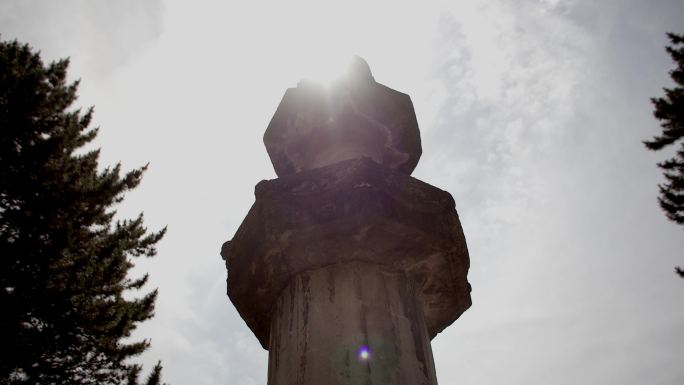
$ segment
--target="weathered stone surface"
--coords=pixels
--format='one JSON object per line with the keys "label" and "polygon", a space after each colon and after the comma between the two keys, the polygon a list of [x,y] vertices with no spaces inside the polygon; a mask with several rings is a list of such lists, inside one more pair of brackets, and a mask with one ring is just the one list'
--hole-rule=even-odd
{"label": "weathered stone surface", "polygon": [[424,312],[430,339],[457,319],[471,304],[467,272],[469,265],[467,247],[452,197],[446,192],[404,174],[380,165],[368,158],[338,162],[326,167],[305,171],[273,180],[260,182],[256,187],[256,201],[232,241],[225,244],[222,251],[228,270],[228,294],[238,311],[264,347],[268,349],[270,327],[275,300],[294,277],[305,271],[352,261],[362,261],[381,265],[405,273],[415,286],[417,298]]}
{"label": "weathered stone surface", "polygon": [[359,58],[354,71],[345,79],[328,88],[305,82],[287,90],[264,135],[264,142],[276,173],[280,177],[302,171],[321,167],[345,160],[368,157],[385,166],[407,174],[413,172],[421,155],[420,135],[413,105],[409,96],[375,82],[366,63]]}
{"label": "weathered stone surface", "polygon": [[358,385],[437,385],[436,376],[430,343],[420,304],[416,299],[413,282],[404,273],[388,269],[384,266],[358,262],[348,262],[303,272],[296,276],[280,294],[274,306],[270,338],[268,385],[317,384]]}

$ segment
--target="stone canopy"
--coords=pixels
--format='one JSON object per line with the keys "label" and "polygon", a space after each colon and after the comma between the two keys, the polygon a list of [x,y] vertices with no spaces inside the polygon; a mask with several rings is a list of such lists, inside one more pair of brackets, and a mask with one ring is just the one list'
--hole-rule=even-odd
{"label": "stone canopy", "polygon": [[446,192],[407,175],[407,169],[393,168],[367,157],[344,161],[314,169],[307,169],[272,180],[260,182],[255,189],[256,201],[232,240],[224,244],[221,253],[228,269],[228,294],[240,314],[265,349],[269,349],[269,334],[274,303],[285,286],[300,273],[327,266],[354,261],[377,264],[406,274],[416,286],[417,298],[423,310],[430,339],[453,322],[471,305],[470,288],[467,279],[469,260],[466,243],[453,198]]}
{"label": "stone canopy", "polygon": [[345,160],[367,157],[382,165],[406,174],[411,174],[417,164],[422,152],[419,130],[412,102],[409,96],[378,83],[374,79],[366,62],[358,57],[351,63],[349,75],[328,88],[305,81],[299,83],[298,87],[288,89],[267,128],[263,140],[277,175],[281,177],[302,171],[321,167]]}

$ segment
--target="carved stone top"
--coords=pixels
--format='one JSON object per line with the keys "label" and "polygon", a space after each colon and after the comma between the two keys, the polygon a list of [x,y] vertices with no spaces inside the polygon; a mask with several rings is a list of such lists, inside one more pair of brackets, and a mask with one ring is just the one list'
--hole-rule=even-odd
{"label": "carved stone top", "polygon": [[409,96],[375,82],[369,67],[363,59],[356,57],[352,62],[347,77],[328,88],[308,82],[300,82],[297,88],[291,88],[287,90],[264,135],[264,142],[276,173],[279,177],[332,164],[345,160],[367,157],[382,165],[409,175],[415,168],[422,153],[420,135],[413,105]]}
{"label": "carved stone top", "polygon": [[431,338],[457,319],[471,305],[470,288],[467,279],[469,260],[465,239],[451,194],[397,171],[389,169],[367,158],[341,162],[318,169],[305,171],[273,180],[260,182],[256,187],[256,201],[231,241],[224,244],[221,252],[228,268],[228,294],[239,313],[264,347],[268,349],[272,304],[285,286],[299,273],[333,264],[354,261],[373,263],[405,273],[415,284],[418,299],[424,312],[428,332]]}
{"label": "carved stone top", "polygon": [[370,67],[366,61],[358,55],[354,55],[351,60],[349,66],[347,74],[347,79],[351,81],[360,81],[373,82],[375,81],[371,71]]}

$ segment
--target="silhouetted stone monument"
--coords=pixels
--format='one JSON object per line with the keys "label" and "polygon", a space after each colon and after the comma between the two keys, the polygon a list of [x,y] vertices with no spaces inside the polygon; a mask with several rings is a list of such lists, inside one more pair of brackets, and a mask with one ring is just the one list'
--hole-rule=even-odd
{"label": "silhouetted stone monument", "polygon": [[256,201],[231,241],[224,243],[221,253],[228,269],[228,294],[235,307],[265,349],[269,350],[268,385],[392,384],[437,385],[430,340],[459,317],[471,304],[468,276],[469,260],[465,239],[451,194],[411,177],[421,154],[420,134],[410,96],[376,83],[366,62],[356,56],[348,76],[329,89],[306,82],[287,90],[264,135],[264,143],[279,178],[256,184]]}

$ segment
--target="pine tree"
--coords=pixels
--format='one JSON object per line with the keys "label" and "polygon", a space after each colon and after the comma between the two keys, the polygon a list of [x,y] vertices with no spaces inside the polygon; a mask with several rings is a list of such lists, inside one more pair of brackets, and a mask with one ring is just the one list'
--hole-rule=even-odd
{"label": "pine tree", "polygon": [[[662,134],[644,143],[648,149],[657,151],[676,143],[680,146],[674,157],[657,164],[662,169],[667,182],[658,186],[660,190],[659,202],[667,217],[678,224],[684,225],[684,140],[680,140],[684,137],[684,35],[679,35],[672,33],[667,34],[671,44],[665,48],[675,62],[677,67],[669,73],[675,83],[675,87],[664,89],[665,97],[651,99],[654,106],[654,115],[660,122],[663,129]],[[676,266],[675,271],[684,279],[684,270]]]}
{"label": "pine tree", "polygon": [[[0,41],[0,355],[0,382],[7,384],[137,384],[141,367],[127,361],[150,346],[147,340],[131,342],[127,338],[140,322],[152,318],[157,291],[143,293],[141,297],[130,299],[146,283],[148,276],[132,279],[127,276],[135,257],[156,255],[155,246],[167,229],[149,233],[144,226],[142,214],[133,220],[116,221],[114,206],[123,200],[124,194],[138,185],[147,166],[121,174],[120,165],[98,171],[98,151],[86,151],[83,147],[96,137],[98,128],[89,128],[94,109],[83,111],[71,108],[77,97],[78,82],[66,84],[68,60],[57,61],[46,66],[27,44]],[[159,383],[161,367],[158,363],[149,379],[150,385]]]}

